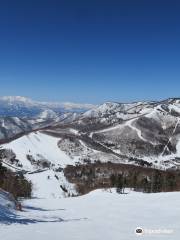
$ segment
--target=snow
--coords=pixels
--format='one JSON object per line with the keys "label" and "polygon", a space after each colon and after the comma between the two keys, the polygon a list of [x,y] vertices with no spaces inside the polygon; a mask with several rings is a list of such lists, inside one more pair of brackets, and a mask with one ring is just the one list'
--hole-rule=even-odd
{"label": "snow", "polygon": [[178,157],[180,157],[180,140],[179,140],[176,146],[177,153],[176,151],[177,158]]}
{"label": "snow", "polygon": [[70,127],[69,131],[74,134],[76,135],[80,135],[79,131],[75,129],[71,128]]}
{"label": "snow", "polygon": [[21,96],[2,96],[4,97],[0,97],[0,101],[2,101],[5,103],[10,104],[8,105],[22,104],[26,106],[44,107],[52,109],[56,108],[59,109],[72,110],[77,110],[81,109],[84,110],[88,110],[93,108],[97,106],[95,105],[86,103],[82,103],[64,102],[45,102],[35,101],[29,98]]}
{"label": "snow", "polygon": [[16,218],[16,215],[14,214],[15,210],[15,201],[12,195],[0,188],[0,227],[1,229],[1,224],[2,222],[6,224],[8,224],[14,222]]}
{"label": "snow", "polygon": [[125,127],[126,126],[127,126],[133,130],[137,133],[138,137],[144,141],[148,141],[146,139],[142,137],[141,132],[141,130],[137,128],[134,125],[133,127],[133,122],[136,120],[132,119],[131,120],[127,120],[124,124],[118,124],[114,126],[106,128],[106,129],[101,130],[93,132],[90,133],[89,136],[90,137],[92,138],[94,133],[105,133],[107,132],[116,130],[117,131]]}
{"label": "snow", "polygon": [[170,103],[169,108],[170,110],[174,110],[175,112],[180,113],[180,105],[174,105],[176,104],[172,105]]}
{"label": "snow", "polygon": [[83,117],[96,117],[100,116],[104,114],[110,114],[114,111],[116,111],[123,108],[123,106],[119,103],[109,102],[107,102],[90,110],[86,111],[83,115]]}
{"label": "snow", "polygon": [[119,118],[124,120],[131,119],[138,116],[147,114],[152,111],[153,107],[152,102],[141,102],[125,103],[107,102],[103,104],[96,107],[88,111],[83,114],[83,117],[102,117],[106,118],[108,114],[109,115],[114,114],[115,119],[116,118]]}
{"label": "snow", "polygon": [[135,233],[135,228],[140,227],[151,230],[162,229],[169,230],[169,233],[155,234],[150,234],[146,233],[144,236],[140,236],[141,239],[156,239],[161,240],[168,239],[178,240],[180,233],[179,223],[180,213],[180,209],[179,202],[180,192],[166,193],[146,194],[134,192],[130,192],[129,194],[118,194],[113,191],[109,192],[107,191],[97,190],[81,197],[58,199],[34,199],[23,201],[24,211],[20,215],[22,219],[31,219],[32,223],[26,224],[26,220],[23,224],[0,225],[1,233],[1,238],[5,240],[32,240],[30,239],[47,240],[51,239],[56,240],[97,240],[101,239],[106,240],[112,239],[117,240],[121,239],[128,240],[139,238]]}
{"label": "snow", "polygon": [[[78,156],[72,158],[69,156],[58,147],[58,143],[60,139],[40,132],[33,132],[9,143],[3,145],[3,148],[12,149],[15,154],[17,158],[23,166],[23,169],[16,168],[8,163],[4,162],[2,164],[14,171],[17,170],[23,170],[27,171],[26,178],[32,182],[33,186],[33,197],[44,198],[55,198],[66,197],[70,195],[76,195],[75,186],[67,181],[64,175],[62,170],[56,170],[63,168],[68,164],[72,165],[79,160]],[[27,154],[32,156],[36,160],[48,160],[51,164],[50,169],[46,168],[38,167],[30,162],[27,158]],[[62,190],[61,186],[68,191],[67,192]]]}
{"label": "snow", "polygon": [[0,188],[0,210],[1,212],[2,208],[9,208],[13,209],[15,206],[14,200],[11,195],[7,192]]}
{"label": "snow", "polygon": [[138,137],[142,140],[146,142],[147,140],[146,139],[142,137],[141,130],[137,128],[134,126],[133,125],[134,119],[127,121],[125,125],[129,127],[137,133]]}
{"label": "snow", "polygon": [[38,115],[37,114],[37,118],[42,119],[54,119],[58,117],[58,113],[57,115],[53,110],[49,109],[47,109],[43,111]]}
{"label": "snow", "polygon": [[[69,183],[64,176],[64,175],[62,172],[58,173],[53,171],[54,170],[45,170],[42,172],[40,172],[32,174],[27,174],[25,175],[27,179],[31,181],[33,185],[33,197],[38,198],[47,198],[45,199],[51,198],[49,199],[56,198],[66,197],[69,195],[68,194],[72,194],[72,193],[76,195],[74,184]],[[68,190],[68,192],[67,194],[61,189],[60,184]],[[57,180],[56,176],[57,177],[59,178]]]}
{"label": "snow", "polygon": [[20,161],[23,165],[23,169],[31,171],[35,169],[27,158],[27,154],[32,155],[35,160],[44,159],[46,159],[52,163],[56,165],[65,166],[68,164],[73,164],[73,162],[71,158],[58,148],[58,142],[60,138],[53,137],[42,133],[40,132],[33,132],[29,134],[15,140],[7,144],[2,145],[4,149],[5,148],[8,149],[12,149],[16,155],[16,158],[20,160]]}

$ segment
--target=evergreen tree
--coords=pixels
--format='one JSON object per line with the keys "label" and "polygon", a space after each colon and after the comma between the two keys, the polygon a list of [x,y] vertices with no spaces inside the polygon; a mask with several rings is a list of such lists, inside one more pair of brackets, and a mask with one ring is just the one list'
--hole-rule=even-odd
{"label": "evergreen tree", "polygon": [[116,187],[117,183],[117,178],[115,174],[112,174],[110,177],[111,186],[114,187]]}
{"label": "evergreen tree", "polygon": [[117,188],[116,189],[117,193],[121,193],[120,194],[124,193],[124,182],[123,175],[121,174],[119,174],[117,178]]}

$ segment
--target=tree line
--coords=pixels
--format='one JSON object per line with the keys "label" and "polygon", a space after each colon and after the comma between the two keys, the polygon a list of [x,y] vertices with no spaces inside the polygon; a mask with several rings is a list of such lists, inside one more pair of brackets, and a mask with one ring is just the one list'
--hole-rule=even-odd
{"label": "tree line", "polygon": [[131,188],[137,191],[148,193],[162,192],[173,191],[180,191],[180,171],[176,170],[172,170],[164,171],[156,169],[126,164],[111,163],[109,162],[105,163],[99,162],[94,163],[89,163],[82,165],[83,164],[74,166],[70,165],[63,170],[65,175],[69,182],[76,184],[77,191],[80,194],[85,194],[95,189],[102,188],[108,188],[115,187],[118,193],[124,193],[124,188]]}
{"label": "tree line", "polygon": [[27,198],[31,197],[32,187],[32,183],[26,180],[22,174],[19,174],[12,172],[2,165],[1,161],[0,163],[0,188],[1,188],[6,191],[11,193],[16,199],[19,197],[23,197]]}
{"label": "tree line", "polygon": [[117,174],[111,174],[110,179],[112,187],[115,187],[117,192],[120,193],[124,193],[124,189],[127,188],[133,188],[135,191],[139,191],[147,193],[152,193],[168,191],[175,191],[177,188],[177,180],[176,175],[172,172],[167,172],[164,174],[160,171],[156,170],[153,170],[150,176],[144,176],[140,178],[137,172],[135,172],[129,175],[123,173]]}

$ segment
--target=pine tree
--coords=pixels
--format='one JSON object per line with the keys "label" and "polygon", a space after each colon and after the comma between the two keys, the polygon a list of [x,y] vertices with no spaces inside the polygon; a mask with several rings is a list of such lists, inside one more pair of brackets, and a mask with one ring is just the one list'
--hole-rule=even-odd
{"label": "pine tree", "polygon": [[124,191],[124,182],[123,175],[121,174],[119,174],[117,178],[117,188],[116,189],[117,193],[118,193],[122,194]]}

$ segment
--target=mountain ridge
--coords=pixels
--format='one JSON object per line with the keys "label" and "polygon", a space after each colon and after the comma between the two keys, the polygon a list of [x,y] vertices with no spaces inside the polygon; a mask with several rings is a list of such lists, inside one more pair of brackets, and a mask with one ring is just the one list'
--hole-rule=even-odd
{"label": "mountain ridge", "polygon": [[5,97],[0,97],[0,116],[10,116],[15,117],[13,116],[22,117],[37,117],[35,116],[41,113],[45,110],[51,110],[55,112],[57,114],[68,112],[83,112],[96,106],[92,104],[70,103],[72,102],[47,102],[35,101],[29,98],[24,97],[20,96],[3,96]]}

